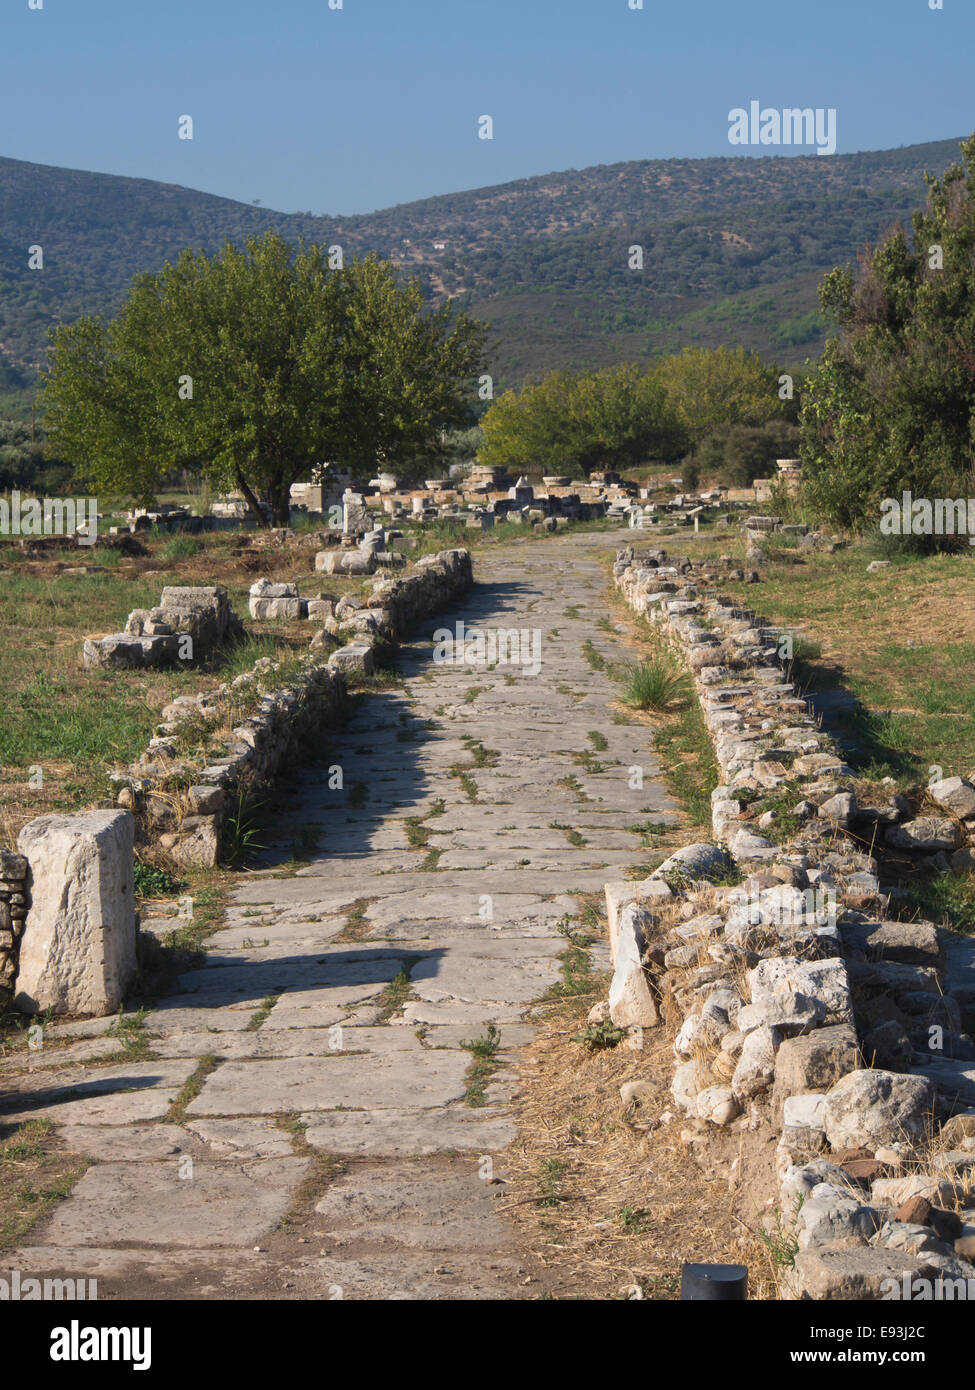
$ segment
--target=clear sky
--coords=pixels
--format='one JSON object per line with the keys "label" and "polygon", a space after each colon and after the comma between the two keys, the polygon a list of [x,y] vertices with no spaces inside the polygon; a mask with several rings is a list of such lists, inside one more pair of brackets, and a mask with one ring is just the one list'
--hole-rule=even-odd
{"label": "clear sky", "polygon": [[[769,107],[833,107],[837,110],[838,153],[876,149],[957,136],[975,130],[975,0],[945,0],[939,12],[926,0],[736,0],[630,0],[342,0],[341,10],[322,0],[47,0],[32,11],[27,0],[0,0],[0,154],[33,162],[164,180],[281,210],[344,215],[552,171],[637,158],[751,155],[728,144],[728,112],[756,100]],[[182,114],[194,117],[194,140],[178,140],[176,123]],[[493,116],[494,140],[477,139],[478,117]]]}

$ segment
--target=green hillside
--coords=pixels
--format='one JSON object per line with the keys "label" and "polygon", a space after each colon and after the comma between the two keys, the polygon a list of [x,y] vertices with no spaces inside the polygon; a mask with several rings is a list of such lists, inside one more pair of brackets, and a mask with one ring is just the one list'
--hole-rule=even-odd
{"label": "green hillside", "polygon": [[[923,172],[938,174],[957,157],[956,140],[855,155],[640,161],[570,171],[424,200],[353,218],[278,213],[176,186],[0,159],[0,395],[24,389],[43,362],[48,327],[86,313],[112,313],[136,272],[156,269],[187,245],[214,251],[224,242],[273,227],[289,237],[341,244],[349,255],[375,250],[419,275],[433,300],[449,293],[495,325],[494,369],[500,385],[517,384],[528,374],[556,366],[596,365],[645,358],[690,344],[743,343],[788,364],[816,352],[824,335],[814,291],[823,272],[856,252],[924,200]],[[627,269],[628,247],[644,247],[644,270]],[[28,270],[28,247],[43,246],[44,270]]]}

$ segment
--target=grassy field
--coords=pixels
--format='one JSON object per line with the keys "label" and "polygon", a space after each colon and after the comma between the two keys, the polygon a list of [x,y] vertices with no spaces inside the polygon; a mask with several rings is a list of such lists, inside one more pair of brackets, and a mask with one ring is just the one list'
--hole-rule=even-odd
{"label": "grassy field", "polygon": [[[722,588],[741,597],[742,602],[775,625],[796,630],[796,679],[806,690],[844,688],[857,702],[849,714],[837,716],[837,732],[856,740],[853,764],[869,779],[891,776],[902,786],[927,784],[931,766],[942,767],[944,777],[975,772],[975,701],[971,692],[975,671],[975,555],[892,558],[889,568],[868,574],[867,566],[878,554],[868,542],[858,542],[833,554],[810,554],[780,543],[770,543],[761,585],[722,584]],[[721,547],[710,538],[699,543],[700,553],[720,553]],[[737,541],[727,547],[736,554]],[[692,542],[688,553],[699,553]]]}

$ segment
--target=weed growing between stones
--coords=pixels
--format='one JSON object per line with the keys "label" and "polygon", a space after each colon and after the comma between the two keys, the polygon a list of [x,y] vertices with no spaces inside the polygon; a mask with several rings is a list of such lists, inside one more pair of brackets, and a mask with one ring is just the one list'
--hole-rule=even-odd
{"label": "weed growing between stones", "polygon": [[627,1029],[615,1026],[609,1018],[590,1024],[580,1033],[573,1035],[573,1040],[579,1042],[589,1052],[594,1052],[599,1050],[618,1046],[627,1036]]}
{"label": "weed growing between stones", "polygon": [[496,1025],[492,1022],[488,1024],[486,1036],[480,1039],[460,1042],[460,1047],[472,1054],[473,1060],[466,1076],[465,1103],[471,1107],[480,1107],[486,1103],[485,1083],[495,1069],[496,1057],[500,1044],[500,1032]]}
{"label": "weed growing between stones", "polygon": [[260,842],[261,826],[260,814],[265,802],[246,788],[238,788],[233,801],[223,821],[221,851],[224,862],[231,866],[239,865],[255,853],[267,847]]}
{"label": "weed growing between stones", "polygon": [[375,1002],[379,1009],[378,1022],[385,1023],[403,1008],[406,1002],[414,997],[411,984],[411,971],[424,958],[419,955],[409,955],[404,957],[400,969],[397,974],[376,997]]}
{"label": "weed growing between stones", "polygon": [[166,1123],[180,1122],[185,1116],[187,1107],[200,1093],[206,1078],[220,1065],[220,1059],[213,1054],[206,1054],[199,1059],[196,1069],[186,1081],[173,1101],[166,1115]]}
{"label": "weed growing between stones", "polygon": [[606,660],[594,645],[591,639],[587,639],[582,645],[582,653],[592,670],[597,671],[601,671],[605,669],[607,665]]}

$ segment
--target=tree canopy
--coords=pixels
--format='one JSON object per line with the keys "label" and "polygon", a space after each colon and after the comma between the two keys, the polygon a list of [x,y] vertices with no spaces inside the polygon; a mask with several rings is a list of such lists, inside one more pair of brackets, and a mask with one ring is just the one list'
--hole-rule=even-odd
{"label": "tree canopy", "polygon": [[742,348],[687,348],[677,355],[661,359],[656,368],[656,378],[665,388],[672,407],[696,446],[708,436],[731,426],[759,427],[772,420],[790,417],[789,403],[779,395],[779,370],[765,364],[759,356]]}
{"label": "tree canopy", "polygon": [[950,498],[971,492],[975,439],[975,138],[961,142],[963,162],[949,168],[941,179],[929,178],[928,207],[913,217],[913,239],[900,226],[861,256],[857,272],[848,266],[829,273],[819,290],[822,308],[838,328],[807,384],[801,418],[804,488],[810,501],[827,519],[856,528],[880,517],[880,501],[910,489],[916,496]]}
{"label": "tree canopy", "polygon": [[587,475],[597,468],[622,468],[654,459],[675,460],[687,446],[687,435],[668,403],[665,391],[652,375],[632,363],[578,375],[557,370],[519,392],[508,391],[495,401],[482,419],[483,443],[477,456],[481,462],[503,464],[516,469],[533,469],[552,474]]}
{"label": "tree canopy", "polygon": [[290,485],[326,458],[349,467],[356,476],[413,464],[446,428],[469,424],[476,395],[473,379],[482,367],[486,328],[447,306],[429,313],[417,282],[402,282],[391,264],[370,256],[333,270],[325,247],[292,245],[272,231],[238,249],[229,243],[215,256],[187,249],[157,274],[138,275],[116,319],[83,318],[52,333],[51,365],[42,390],[46,426],[83,481],[96,488],[149,500],[166,474],[178,467],[198,468],[217,489],[241,489],[256,513],[263,500],[278,523],[287,521]]}

